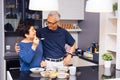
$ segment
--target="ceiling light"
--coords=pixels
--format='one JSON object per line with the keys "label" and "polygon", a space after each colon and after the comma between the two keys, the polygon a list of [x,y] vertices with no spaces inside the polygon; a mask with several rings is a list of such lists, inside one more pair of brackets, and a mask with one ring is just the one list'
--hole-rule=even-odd
{"label": "ceiling light", "polygon": [[57,11],[58,9],[58,0],[30,0],[29,5],[29,9],[31,10],[44,11]]}
{"label": "ceiling light", "polygon": [[86,12],[112,12],[112,0],[88,0],[86,3]]}

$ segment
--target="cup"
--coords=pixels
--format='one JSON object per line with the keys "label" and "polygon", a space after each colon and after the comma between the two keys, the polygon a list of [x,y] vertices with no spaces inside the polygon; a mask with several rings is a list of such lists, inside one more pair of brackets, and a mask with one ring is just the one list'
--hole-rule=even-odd
{"label": "cup", "polygon": [[76,80],[76,76],[75,75],[71,75],[69,78],[69,80]]}
{"label": "cup", "polygon": [[76,67],[75,66],[71,66],[70,65],[69,70],[70,75],[76,75]]}

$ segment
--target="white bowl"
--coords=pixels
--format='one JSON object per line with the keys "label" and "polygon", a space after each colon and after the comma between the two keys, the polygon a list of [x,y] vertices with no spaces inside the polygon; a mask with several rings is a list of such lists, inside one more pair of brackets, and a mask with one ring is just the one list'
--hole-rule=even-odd
{"label": "white bowl", "polygon": [[67,76],[67,74],[63,72],[59,72],[57,75],[58,78],[66,78]]}
{"label": "white bowl", "polygon": [[44,77],[48,77],[50,73],[48,72],[50,71],[44,71],[40,72],[41,76]]}
{"label": "white bowl", "polygon": [[38,68],[31,68],[30,71],[34,73],[41,73],[39,72],[44,71],[44,68],[40,68],[36,67]]}
{"label": "white bowl", "polygon": [[58,70],[58,72],[67,72],[68,71],[68,67],[59,67]]}

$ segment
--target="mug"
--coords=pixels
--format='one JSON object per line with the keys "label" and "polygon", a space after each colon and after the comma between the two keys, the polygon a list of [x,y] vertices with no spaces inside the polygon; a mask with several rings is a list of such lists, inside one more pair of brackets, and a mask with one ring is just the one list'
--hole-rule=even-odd
{"label": "mug", "polygon": [[70,65],[69,70],[70,75],[76,75],[76,67],[75,66],[71,66]]}

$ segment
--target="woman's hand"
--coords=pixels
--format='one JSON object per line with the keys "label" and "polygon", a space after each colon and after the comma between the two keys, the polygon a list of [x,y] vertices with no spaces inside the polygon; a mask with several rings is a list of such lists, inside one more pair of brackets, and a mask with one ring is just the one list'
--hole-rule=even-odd
{"label": "woman's hand", "polygon": [[36,46],[39,44],[39,40],[36,36],[33,41],[33,45],[37,45]]}
{"label": "woman's hand", "polygon": [[36,36],[33,41],[32,49],[35,50],[39,43],[39,40]]}

